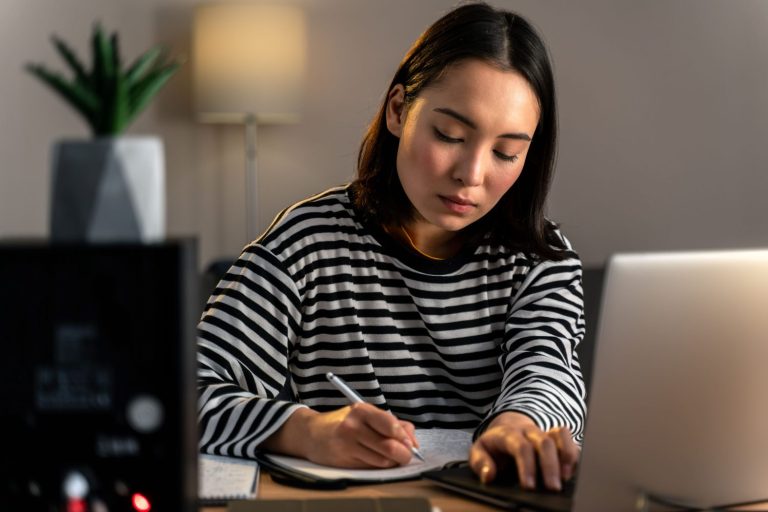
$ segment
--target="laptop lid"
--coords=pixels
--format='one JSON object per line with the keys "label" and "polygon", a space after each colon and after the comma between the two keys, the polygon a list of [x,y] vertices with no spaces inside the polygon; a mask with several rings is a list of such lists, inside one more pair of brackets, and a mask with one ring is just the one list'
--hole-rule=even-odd
{"label": "laptop lid", "polygon": [[588,419],[573,508],[578,512],[637,510],[637,500],[643,497],[697,507],[706,507],[768,498],[768,408],[766,404],[768,389],[768,250],[725,251],[615,255],[610,261],[603,296]]}

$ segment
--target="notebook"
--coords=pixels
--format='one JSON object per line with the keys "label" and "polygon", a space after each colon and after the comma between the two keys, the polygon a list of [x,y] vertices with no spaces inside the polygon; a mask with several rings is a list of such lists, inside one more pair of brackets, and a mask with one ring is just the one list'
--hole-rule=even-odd
{"label": "notebook", "polygon": [[419,443],[419,448],[425,459],[423,462],[414,457],[408,465],[385,469],[347,469],[321,465],[302,459],[287,456],[261,453],[258,459],[264,468],[270,471],[274,480],[289,485],[318,488],[343,488],[348,485],[412,479],[420,477],[422,473],[466,461],[472,442],[472,432],[452,429],[417,429],[415,434]]}
{"label": "notebook", "polygon": [[583,450],[573,495],[524,491],[512,479],[483,487],[466,467],[425,475],[454,490],[511,509],[588,512],[649,510],[722,509],[757,502],[768,504],[768,443],[764,442],[768,426],[768,407],[764,406],[768,380],[765,363],[768,359],[768,250],[747,250],[633,254],[618,254],[609,261],[596,341],[594,368]]}
{"label": "notebook", "polygon": [[199,500],[207,504],[224,502],[239,499],[254,499],[257,494],[259,471],[258,463],[256,461],[206,454],[200,454],[198,459],[199,471]]}

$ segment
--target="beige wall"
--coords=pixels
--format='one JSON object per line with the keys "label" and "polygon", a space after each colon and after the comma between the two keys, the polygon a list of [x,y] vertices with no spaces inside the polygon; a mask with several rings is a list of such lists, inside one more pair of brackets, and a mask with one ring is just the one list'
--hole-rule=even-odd
{"label": "beige wall", "polygon": [[[545,1],[498,1],[493,3],[519,10],[533,20],[548,39],[555,62],[561,110],[561,141],[558,172],[551,200],[551,216],[560,221],[587,263],[600,263],[614,251],[755,246],[768,246],[768,55],[768,2],[763,0]],[[310,46],[307,101],[302,123],[292,126],[264,126],[259,129],[260,216],[263,228],[279,209],[294,201],[351,178],[360,137],[404,51],[424,27],[455,3],[449,0],[295,0],[307,8]],[[169,44],[175,53],[188,53],[192,0],[2,0],[0,10],[0,236],[43,236],[47,234],[49,147],[55,138],[87,136],[85,125],[54,96],[21,70],[24,62],[39,61],[61,68],[47,37],[54,31],[84,53],[92,19],[121,34],[126,59],[158,42]],[[185,66],[129,133],[157,133],[165,140],[168,178],[168,228],[171,235],[194,235],[200,241],[201,265],[220,256],[236,255],[246,240],[243,206],[243,135],[241,127],[200,125],[193,119],[189,66]]]}

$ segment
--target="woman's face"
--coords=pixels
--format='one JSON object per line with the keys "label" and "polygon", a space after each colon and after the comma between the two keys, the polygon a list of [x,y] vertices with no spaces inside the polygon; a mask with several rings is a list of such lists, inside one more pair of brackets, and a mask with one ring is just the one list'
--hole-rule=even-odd
{"label": "woman's face", "polygon": [[397,85],[388,93],[387,126],[391,133],[400,139],[396,161],[398,175],[405,192],[417,212],[415,223],[408,227],[418,233],[449,234],[468,226],[488,213],[517,180],[522,170],[539,117],[539,108],[536,95],[526,80],[518,72],[501,70],[481,60],[468,60],[459,62],[447,69],[441,80],[428,87],[406,108],[403,103],[403,86]]}

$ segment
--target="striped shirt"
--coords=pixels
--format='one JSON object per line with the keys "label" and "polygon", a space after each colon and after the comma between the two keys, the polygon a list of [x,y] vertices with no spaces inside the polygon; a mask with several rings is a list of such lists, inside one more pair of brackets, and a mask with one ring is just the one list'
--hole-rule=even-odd
{"label": "striped shirt", "polygon": [[248,457],[301,406],[325,412],[347,405],[346,399],[324,378],[327,371],[340,375],[367,400],[422,428],[438,427],[482,430],[493,417],[502,411],[517,411],[531,417],[541,429],[567,425],[580,443],[585,415],[585,389],[575,349],[584,333],[581,263],[573,251],[563,262],[538,261],[500,246],[480,243],[447,260],[433,261],[408,250],[379,227],[364,223],[354,208],[348,186],[331,189],[283,211],[260,239],[248,245],[217,287],[205,307],[198,333],[200,447],[203,452]]}

